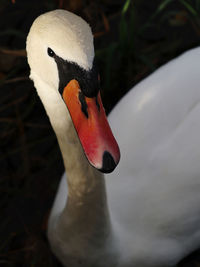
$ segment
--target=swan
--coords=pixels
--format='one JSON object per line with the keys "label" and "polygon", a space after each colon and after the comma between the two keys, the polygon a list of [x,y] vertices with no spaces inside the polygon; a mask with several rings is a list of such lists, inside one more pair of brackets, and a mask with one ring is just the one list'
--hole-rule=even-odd
{"label": "swan", "polygon": [[[48,237],[51,249],[64,266],[135,267],[173,266],[181,259],[200,246],[200,159],[200,48],[192,49],[163,66],[137,85],[124,96],[109,115],[109,122],[116,138],[114,138],[106,120],[99,92],[99,79],[94,56],[93,37],[89,25],[78,16],[63,10],[54,10],[41,15],[34,21],[27,38],[27,54],[30,67],[30,76],[43,103],[57,137],[62,154],[66,172],[61,179],[48,222]],[[120,162],[120,154],[117,141],[122,155]],[[103,172],[108,173],[104,177]]]}

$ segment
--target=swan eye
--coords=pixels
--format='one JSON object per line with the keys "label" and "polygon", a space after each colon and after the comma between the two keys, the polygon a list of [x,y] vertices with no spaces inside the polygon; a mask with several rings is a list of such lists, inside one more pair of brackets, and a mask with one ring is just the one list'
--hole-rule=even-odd
{"label": "swan eye", "polygon": [[48,47],[47,52],[50,57],[52,57],[56,54],[54,52],[50,47],[49,49]]}

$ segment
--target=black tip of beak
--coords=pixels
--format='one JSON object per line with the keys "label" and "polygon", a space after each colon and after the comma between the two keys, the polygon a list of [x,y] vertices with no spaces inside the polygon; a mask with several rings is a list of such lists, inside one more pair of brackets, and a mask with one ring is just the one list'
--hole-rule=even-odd
{"label": "black tip of beak", "polygon": [[107,151],[105,151],[103,155],[103,166],[100,170],[101,172],[106,173],[111,173],[115,168],[117,164],[115,162],[111,154]]}

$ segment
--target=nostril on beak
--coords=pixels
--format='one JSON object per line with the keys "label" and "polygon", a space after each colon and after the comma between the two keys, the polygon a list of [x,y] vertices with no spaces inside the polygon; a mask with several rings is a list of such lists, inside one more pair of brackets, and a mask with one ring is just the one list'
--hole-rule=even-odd
{"label": "nostril on beak", "polygon": [[107,151],[105,151],[103,155],[103,165],[101,169],[99,170],[104,173],[108,173],[112,172],[115,168],[117,164],[115,162],[111,154]]}

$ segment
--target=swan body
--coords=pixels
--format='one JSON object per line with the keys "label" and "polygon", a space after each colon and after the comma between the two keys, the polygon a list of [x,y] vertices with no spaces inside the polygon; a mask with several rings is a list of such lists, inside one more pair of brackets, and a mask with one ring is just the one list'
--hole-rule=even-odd
{"label": "swan body", "polygon": [[200,58],[200,47],[187,52],[160,68],[133,88],[114,108],[109,117],[111,126],[119,144],[122,156],[117,170],[106,178],[107,194],[112,221],[116,226],[119,237],[120,251],[129,262],[137,263],[137,259],[140,264],[134,266],[145,266],[160,266],[172,266],[189,253],[199,247],[200,243],[200,193],[200,167],[199,163],[200,155],[199,139],[200,129],[200,70],[199,66]]}
{"label": "swan body", "polygon": [[[28,62],[31,68],[31,76],[47,112],[58,139],[66,170],[61,180],[51,213],[48,226],[48,237],[53,251],[60,260],[64,266],[74,267],[79,266],[130,267],[135,266],[140,267],[173,266],[182,258],[200,246],[200,166],[199,162],[200,156],[199,138],[200,134],[200,48],[191,50],[165,65],[134,87],[116,106],[109,116],[109,121],[120,147],[122,156],[119,164],[115,171],[106,175],[105,180],[102,174],[89,164],[85,157],[67,108],[58,90],[60,77],[55,62],[49,60],[46,50],[50,46],[58,55],[66,60],[74,62],[86,70],[91,70],[94,56],[91,33],[87,24],[78,17],[66,11],[56,10],[40,16],[30,31],[27,41]],[[78,53],[70,53],[71,46]],[[53,19],[53,29],[49,29]]]}

